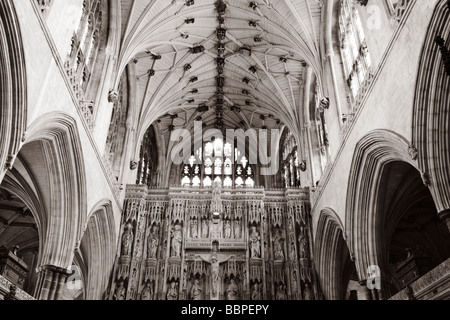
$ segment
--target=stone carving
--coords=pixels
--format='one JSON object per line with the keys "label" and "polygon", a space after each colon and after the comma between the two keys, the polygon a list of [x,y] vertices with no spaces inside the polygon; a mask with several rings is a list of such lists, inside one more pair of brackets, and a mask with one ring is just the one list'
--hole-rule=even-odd
{"label": "stone carving", "polygon": [[259,233],[256,228],[255,226],[251,227],[251,232],[249,236],[250,246],[251,254],[251,258],[260,258],[261,251],[260,248],[260,237]]}
{"label": "stone carving", "polygon": [[172,234],[172,257],[181,257],[181,253],[182,237],[182,233],[181,226],[178,224],[177,224],[173,227]]}
{"label": "stone carving", "polygon": [[114,103],[118,102],[119,98],[119,93],[117,91],[111,90],[110,89],[108,96],[108,102],[110,103]]}
{"label": "stone carving", "polygon": [[125,227],[124,233],[122,237],[122,246],[121,250],[122,256],[129,256],[131,253],[133,241],[133,232],[132,230],[133,228],[131,223],[128,223]]}
{"label": "stone carving", "polygon": [[260,285],[256,282],[253,286],[253,288],[251,296],[251,300],[261,300],[261,294],[259,286]]}
{"label": "stone carving", "polygon": [[134,161],[130,161],[130,170],[134,171],[135,170],[136,170],[138,166],[138,162]]}
{"label": "stone carving", "polygon": [[306,282],[305,287],[304,296],[304,300],[315,300],[314,296],[314,292],[312,291],[311,286],[309,282]]}
{"label": "stone carving", "polygon": [[153,290],[151,286],[150,282],[147,282],[141,293],[141,300],[152,300]]}
{"label": "stone carving", "polygon": [[231,279],[226,289],[226,292],[227,300],[236,300],[238,295],[238,287],[236,284],[234,279]]}
{"label": "stone carving", "polygon": [[300,258],[309,258],[309,248],[308,237],[303,227],[300,229],[299,240],[299,250]]}
{"label": "stone carving", "polygon": [[193,238],[197,238],[198,236],[198,232],[197,228],[198,228],[197,224],[197,220],[195,218],[193,219],[192,219],[190,223],[191,233],[191,237]]}
{"label": "stone carving", "polygon": [[422,172],[421,175],[421,177],[425,186],[428,187],[432,186],[431,185],[431,179],[430,175],[426,172]]}
{"label": "stone carving", "polygon": [[240,219],[239,221],[238,219],[234,221],[234,234],[236,239],[242,238],[241,237],[241,228]]}
{"label": "stone carving", "polygon": [[291,261],[295,261],[296,259],[296,253],[295,246],[294,242],[291,242],[289,252],[289,256]]}
{"label": "stone carving", "polygon": [[159,241],[158,232],[158,228],[157,226],[153,226],[152,229],[152,231],[148,238],[148,248],[147,250],[148,258],[152,258],[153,259],[157,257],[157,252]]}
{"label": "stone carving", "polygon": [[274,245],[274,260],[277,261],[284,261],[285,257],[284,258],[283,241],[284,240],[280,228],[277,228],[275,232],[274,241],[273,239]]}
{"label": "stone carving", "polygon": [[220,282],[220,264],[224,263],[228,261],[234,257],[232,256],[222,254],[218,254],[215,247],[210,255],[198,255],[202,260],[211,265],[211,300],[218,300],[219,296],[220,286],[219,288]]}
{"label": "stone carving", "polygon": [[225,238],[230,239],[231,237],[231,222],[228,220],[226,220],[225,223]]}
{"label": "stone carving", "polygon": [[281,283],[280,283],[277,288],[276,293],[276,300],[286,300],[286,286]]}
{"label": "stone carving", "polygon": [[198,279],[196,279],[195,278],[194,283],[191,288],[190,295],[191,299],[194,300],[201,300],[203,299],[202,294],[203,294],[203,290]]}
{"label": "stone carving", "polygon": [[114,297],[113,295],[114,300],[125,300],[126,290],[126,288],[124,286],[124,282],[122,281],[120,281],[118,286],[117,286],[115,290]]}
{"label": "stone carving", "polygon": [[170,284],[169,288],[166,295],[167,300],[177,300],[178,298],[178,288],[177,283],[176,281],[172,281]]}
{"label": "stone carving", "polygon": [[9,301],[16,300],[17,287],[15,285],[11,284],[9,288],[10,291],[5,295],[4,299],[5,301]]}
{"label": "stone carving", "polygon": [[209,236],[209,229],[207,220],[206,219],[202,221],[202,238],[208,238]]}
{"label": "stone carving", "polygon": [[[127,199],[119,242],[119,256],[110,285],[109,299],[168,300],[232,300],[245,299],[258,301],[264,299],[305,299],[305,283],[309,282],[312,289],[317,290],[313,282],[314,270],[309,259],[311,255],[310,231],[308,189],[291,189],[288,194],[289,204],[278,199],[280,192],[271,190],[265,194],[257,188],[254,193],[243,196],[238,192],[236,196],[228,190],[221,194],[223,211],[216,215],[211,209],[211,191],[191,194],[173,187],[169,199],[166,193],[155,189],[151,196],[137,187],[127,191]],[[263,196],[268,197],[268,203],[262,203]],[[273,192],[276,201],[270,200]]]}
{"label": "stone carving", "polygon": [[221,185],[219,182],[215,182],[214,184],[214,188],[212,192],[211,212],[214,213],[221,213],[222,209],[221,192]]}
{"label": "stone carving", "polygon": [[418,152],[417,148],[413,145],[409,145],[408,148],[408,152],[410,156],[413,161],[417,160],[418,156]]}

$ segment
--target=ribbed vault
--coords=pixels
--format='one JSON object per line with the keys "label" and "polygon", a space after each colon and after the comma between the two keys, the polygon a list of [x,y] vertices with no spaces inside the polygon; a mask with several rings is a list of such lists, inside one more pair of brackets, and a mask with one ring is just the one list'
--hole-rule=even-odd
{"label": "ribbed vault", "polygon": [[[149,2],[121,0],[121,50],[119,58],[116,87],[120,80],[120,76],[128,65],[136,80],[136,98],[138,111],[137,134],[139,140],[152,123],[156,123],[167,146],[169,133],[178,128],[187,128],[196,120],[201,120],[206,128],[215,127],[217,114],[215,107],[223,102],[223,128],[260,128],[275,129],[285,124],[295,132],[302,122],[303,82],[306,66],[310,66],[316,74],[321,75],[321,60],[319,51],[320,25],[322,10],[320,2],[306,0],[288,1],[276,0],[252,1],[232,0],[215,2],[206,0],[161,2],[154,0]],[[218,75],[223,76],[223,87],[218,98]],[[223,73],[218,73],[219,57],[224,57]],[[219,27],[226,30],[225,38],[221,41],[217,31]],[[218,54],[218,48],[222,44],[223,55]],[[224,15],[219,16],[220,9]]]}

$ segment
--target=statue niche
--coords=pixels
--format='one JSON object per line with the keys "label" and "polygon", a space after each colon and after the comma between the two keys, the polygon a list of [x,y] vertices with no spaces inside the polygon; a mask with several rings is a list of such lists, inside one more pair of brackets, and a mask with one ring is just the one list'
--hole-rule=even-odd
{"label": "statue niche", "polygon": [[128,222],[124,228],[124,232],[122,236],[122,241],[121,252],[122,256],[130,256],[132,252],[132,249],[134,237],[133,230],[133,226],[131,222]]}
{"label": "statue niche", "polygon": [[251,231],[249,235],[250,249],[250,255],[251,259],[259,259],[261,256],[261,247],[260,242],[261,238],[257,229],[255,226],[251,226]]}
{"label": "statue niche", "polygon": [[153,292],[153,286],[151,282],[149,281],[147,281],[143,289],[142,288],[141,296],[141,300],[152,300]]}
{"label": "statue niche", "polygon": [[159,227],[155,225],[153,225],[151,231],[151,232],[148,238],[147,257],[150,259],[156,259],[157,257],[157,251],[159,243]]}
{"label": "statue niche", "polygon": [[172,234],[171,239],[172,237],[171,246],[171,257],[175,257],[180,258],[181,256],[181,250],[183,238],[182,228],[180,224],[176,223],[173,228],[172,230]]}
{"label": "statue niche", "polygon": [[197,278],[193,280],[194,281],[190,290],[190,299],[193,300],[204,300],[204,295],[203,297],[204,291],[203,284],[201,280]]}
{"label": "statue niche", "polygon": [[284,261],[285,258],[284,253],[283,247],[284,239],[282,233],[281,228],[276,228],[275,231],[274,240],[273,238],[274,256],[274,260],[277,261]]}
{"label": "statue niche", "polygon": [[217,249],[214,245],[212,253],[207,255],[203,254],[198,255],[198,257],[208,264],[210,264],[210,290],[211,288],[210,296],[211,300],[219,300],[220,296],[219,293],[221,292],[220,283],[221,285],[220,265],[228,261],[234,257],[230,255],[222,254],[217,253]]}
{"label": "statue niche", "polygon": [[237,300],[239,296],[239,289],[237,284],[236,283],[235,279],[232,278],[230,279],[225,291],[226,299],[229,300]]}
{"label": "statue niche", "polygon": [[170,283],[169,288],[167,291],[166,298],[168,300],[178,300],[178,283],[174,280],[173,279]]}

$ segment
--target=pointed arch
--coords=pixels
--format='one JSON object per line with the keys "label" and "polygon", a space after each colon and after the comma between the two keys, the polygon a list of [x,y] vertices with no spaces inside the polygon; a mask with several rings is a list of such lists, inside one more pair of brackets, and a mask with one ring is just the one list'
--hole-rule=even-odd
{"label": "pointed arch", "polygon": [[450,120],[450,77],[444,70],[443,59],[438,46],[435,42],[437,36],[444,38],[446,47],[450,47],[450,11],[447,0],[440,0],[437,5],[433,14],[423,48],[422,55],[419,67],[413,115],[413,145],[417,147],[419,168],[430,176],[431,183],[430,188],[438,210],[442,212],[450,210],[450,173],[448,169],[450,165],[450,136],[448,131]]}
{"label": "pointed arch", "polygon": [[346,272],[347,266],[351,261],[349,252],[343,231],[344,227],[337,213],[331,209],[327,208],[320,213],[315,240],[315,248],[316,266],[320,283],[325,299],[330,300],[345,300],[345,297],[348,281],[350,279],[351,273]]}
{"label": "pointed arch", "polygon": [[0,127],[0,181],[2,181],[6,170],[11,169],[18,153],[25,133],[27,121],[27,114],[26,69],[20,28],[13,1],[7,0],[0,3],[0,104],[1,108]]}
{"label": "pointed arch", "polygon": [[80,139],[75,120],[68,115],[58,112],[52,112],[39,117],[29,128],[28,135],[24,147],[35,142],[40,142],[46,166],[48,178],[48,186],[42,189],[49,192],[49,202],[47,206],[47,211],[41,225],[42,235],[45,240],[39,260],[38,266],[44,266],[49,265],[67,269],[72,263],[75,249],[85,221],[87,208],[85,167]]}
{"label": "pointed arch", "polygon": [[80,251],[86,266],[86,286],[85,291],[87,300],[101,300],[108,284],[109,275],[112,271],[115,255],[115,249],[118,237],[116,233],[111,200],[103,200],[94,206],[89,217],[84,235],[81,241]]}
{"label": "pointed arch", "polygon": [[355,258],[356,267],[360,281],[367,280],[367,268],[372,265],[380,266],[377,249],[381,246],[377,241],[382,241],[376,236],[377,226],[377,214],[376,210],[377,202],[377,191],[380,184],[383,168],[386,164],[396,161],[406,162],[416,168],[416,164],[410,157],[408,151],[408,146],[410,145],[406,139],[393,132],[385,130],[376,130],[363,137],[356,146],[350,171],[346,203],[346,215],[345,232],[351,255]]}

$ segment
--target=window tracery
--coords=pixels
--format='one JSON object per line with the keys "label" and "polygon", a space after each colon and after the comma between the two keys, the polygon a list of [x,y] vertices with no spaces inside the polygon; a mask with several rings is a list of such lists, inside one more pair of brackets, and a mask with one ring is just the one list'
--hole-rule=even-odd
{"label": "window tracery", "polygon": [[[217,182],[226,188],[237,188],[246,187],[250,188],[254,187],[254,175],[253,170],[245,155],[241,155],[239,150],[235,147],[234,158],[233,162],[233,146],[229,143],[224,143],[222,139],[216,139],[212,142],[208,142],[204,143],[203,147],[198,150],[191,157],[188,164],[184,164],[182,172],[181,183],[183,186],[204,187],[210,187]],[[196,159],[202,159],[201,163]]]}

